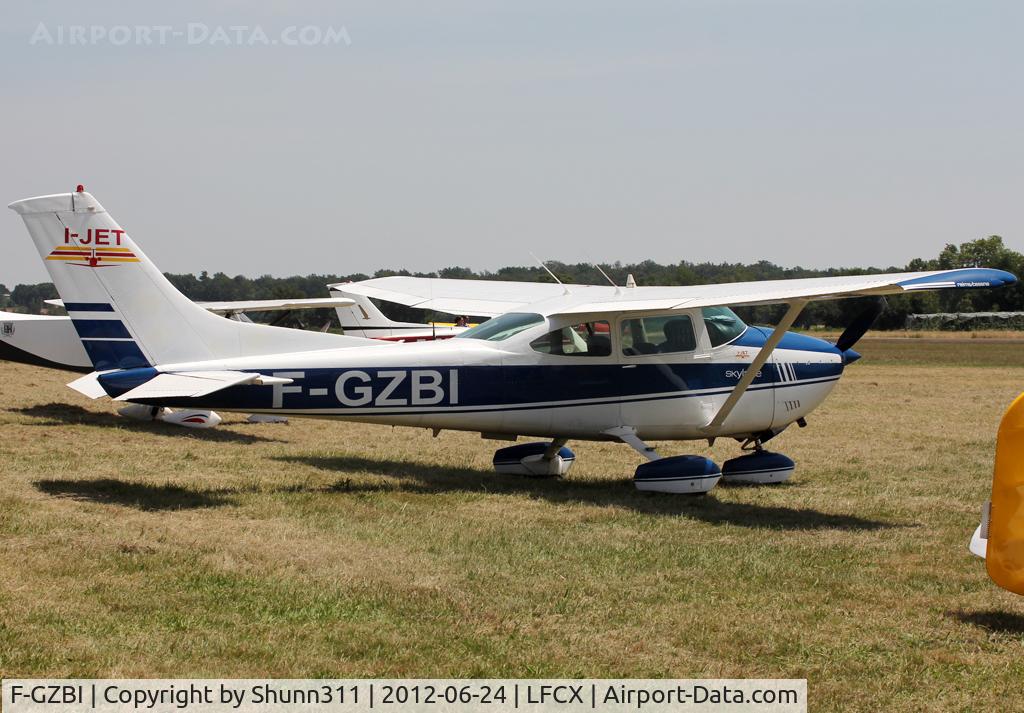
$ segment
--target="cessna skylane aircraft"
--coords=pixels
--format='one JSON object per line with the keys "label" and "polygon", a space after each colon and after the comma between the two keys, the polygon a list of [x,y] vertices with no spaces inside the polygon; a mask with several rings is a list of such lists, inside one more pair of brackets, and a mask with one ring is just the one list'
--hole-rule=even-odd
{"label": "cessna skylane aircraft", "polygon": [[[84,395],[144,404],[342,419],[373,423],[480,432],[485,437],[513,440],[522,434],[547,439],[499,449],[492,460],[498,472],[552,476],[566,473],[576,457],[565,445],[569,439],[621,441],[649,460],[636,469],[634,480],[639,489],[678,493],[706,493],[721,479],[773,483],[789,478],[795,465],[786,456],[765,451],[761,445],[794,423],[802,426],[857,355],[852,348],[882,309],[876,305],[853,322],[835,344],[787,331],[809,301],[861,296],[879,297],[919,290],[999,287],[1017,281],[1011,273],[982,268],[679,287],[572,286],[393,277],[366,281],[361,289],[406,304],[453,313],[498,316],[445,341],[394,343],[226,320],[212,314],[180,295],[91,194],[80,187],[76,192],[25,199],[10,205],[22,218],[69,312],[95,371],[69,384]],[[701,456],[660,457],[647,440],[708,440],[733,437],[751,452],[718,465]],[[730,306],[785,303],[787,310],[775,329],[745,326]]]}

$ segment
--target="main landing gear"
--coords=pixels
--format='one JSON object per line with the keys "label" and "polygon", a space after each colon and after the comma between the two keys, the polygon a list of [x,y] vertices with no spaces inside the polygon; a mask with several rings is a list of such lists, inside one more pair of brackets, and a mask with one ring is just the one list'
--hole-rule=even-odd
{"label": "main landing gear", "polygon": [[[634,477],[635,488],[642,491],[700,495],[708,492],[721,481],[728,483],[763,484],[780,483],[790,479],[796,464],[786,456],[764,450],[759,440],[752,439],[743,446],[751,452],[725,462],[721,468],[711,459],[698,455],[659,456],[655,449],[639,438],[634,427],[620,427],[605,432],[609,435],[633,448],[649,461],[637,467]],[[498,473],[534,477],[558,477],[566,474],[575,461],[575,454],[565,445],[568,439],[560,438],[550,442],[525,443],[500,449],[493,455],[493,466]]]}
{"label": "main landing gear", "polygon": [[764,484],[785,482],[794,473],[795,463],[785,455],[764,451],[759,440],[750,441],[747,445],[753,447],[752,451],[742,456],[727,460],[720,469],[712,460],[701,456],[687,455],[660,458],[654,448],[648,445],[637,436],[636,429],[631,427],[622,427],[605,432],[635,449],[650,461],[637,467],[634,477],[634,484],[638,490],[679,494],[703,494],[709,491],[720,481],[731,483]]}
{"label": "main landing gear", "polygon": [[497,473],[537,477],[555,477],[564,475],[568,472],[575,460],[575,454],[565,446],[567,439],[557,439],[551,442],[535,442],[502,448],[495,452],[492,462]]}
{"label": "main landing gear", "polygon": [[642,491],[700,495],[708,492],[722,479],[722,472],[712,460],[701,456],[689,455],[666,457],[659,456],[654,448],[648,445],[638,437],[636,429],[632,427],[620,427],[605,432],[631,447],[650,461],[637,467],[634,477],[635,488]]}

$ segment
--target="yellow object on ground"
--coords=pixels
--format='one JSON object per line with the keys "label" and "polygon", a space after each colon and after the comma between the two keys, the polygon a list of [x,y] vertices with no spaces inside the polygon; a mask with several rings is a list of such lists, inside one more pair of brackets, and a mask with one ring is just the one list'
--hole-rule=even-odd
{"label": "yellow object on ground", "polygon": [[994,582],[1001,587],[1018,594],[1024,595],[1024,394],[1020,394],[1014,401],[1003,418],[998,431],[986,560],[987,571]]}

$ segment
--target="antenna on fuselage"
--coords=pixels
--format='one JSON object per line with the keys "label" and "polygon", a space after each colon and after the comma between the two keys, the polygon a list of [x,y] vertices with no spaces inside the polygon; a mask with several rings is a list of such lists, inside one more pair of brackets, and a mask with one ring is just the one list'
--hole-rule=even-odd
{"label": "antenna on fuselage", "polygon": [[615,289],[616,296],[617,295],[621,294],[620,288],[607,274],[597,263],[592,263],[592,266],[596,268],[602,275]]}
{"label": "antenna on fuselage", "polygon": [[568,289],[550,269],[546,266],[544,262],[539,259],[532,251],[528,251],[531,256],[556,282],[563,287],[563,293],[567,295],[570,294]]}

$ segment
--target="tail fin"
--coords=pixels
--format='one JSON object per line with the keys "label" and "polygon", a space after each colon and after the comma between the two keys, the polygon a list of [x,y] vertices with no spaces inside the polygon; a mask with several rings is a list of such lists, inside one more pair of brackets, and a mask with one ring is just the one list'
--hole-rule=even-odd
{"label": "tail fin", "polygon": [[366,343],[357,338],[287,329],[228,320],[199,307],[174,288],[123,229],[81,185],[76,192],[31,198],[13,202],[9,207],[21,215],[83,343],[96,371],[277,353],[353,346]]}
{"label": "tail fin", "polygon": [[430,330],[433,325],[426,323],[403,322],[390,319],[366,295],[350,293],[345,290],[346,282],[328,285],[332,297],[351,299],[355,304],[335,308],[345,335],[375,339],[404,336],[409,330]]}
{"label": "tail fin", "polygon": [[[364,337],[374,337],[391,336],[391,329],[400,324],[386,317],[367,296],[350,294],[343,292],[343,285],[329,285],[332,297],[345,297],[353,300],[354,304],[346,306],[338,306],[336,310],[339,322],[345,333],[349,335]],[[422,328],[424,325],[415,325]]]}

